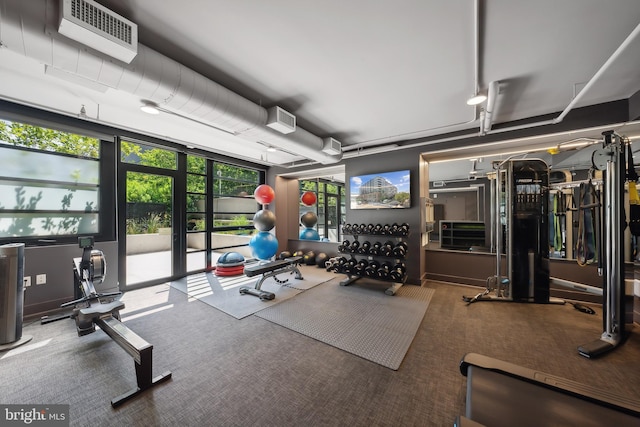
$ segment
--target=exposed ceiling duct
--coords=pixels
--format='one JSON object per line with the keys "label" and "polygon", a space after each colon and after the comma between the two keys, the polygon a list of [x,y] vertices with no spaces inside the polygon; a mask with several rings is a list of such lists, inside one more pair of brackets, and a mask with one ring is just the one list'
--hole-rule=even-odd
{"label": "exposed ceiling duct", "polygon": [[283,151],[293,153],[322,164],[332,164],[341,160],[342,152],[336,155],[325,153],[323,139],[299,127],[288,135],[268,128],[268,111],[262,107],[175,61],[139,43],[137,56],[128,64],[118,61],[58,33],[59,0],[0,0],[0,42],[2,47],[40,62],[48,68],[53,68],[78,79],[137,96],[142,101],[151,101],[163,109],[216,127],[248,141],[266,143]]}
{"label": "exposed ceiling duct", "polygon": [[138,40],[137,25],[104,7],[91,1],[83,0],[60,0],[58,32],[67,37],[92,47],[97,50],[124,62],[129,63],[134,59],[137,53]]}

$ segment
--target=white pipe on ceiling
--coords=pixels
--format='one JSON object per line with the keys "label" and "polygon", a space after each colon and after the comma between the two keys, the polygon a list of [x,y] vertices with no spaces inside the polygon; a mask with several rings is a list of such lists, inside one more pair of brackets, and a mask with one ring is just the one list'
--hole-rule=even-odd
{"label": "white pipe on ceiling", "polygon": [[[556,118],[519,125],[510,126],[497,129],[492,129],[494,104],[499,86],[499,82],[493,80],[489,87],[490,92],[492,84],[494,86],[493,90],[495,94],[489,108],[489,98],[488,104],[489,118],[485,112],[481,131],[452,137],[447,137],[429,141],[403,145],[393,147],[386,151],[417,147],[458,140],[482,136],[488,134],[492,134],[509,132],[541,126],[558,124],[563,121],[566,116],[586,94],[602,75],[606,72],[616,59],[622,55],[624,51],[640,34],[640,23],[635,28],[593,76],[585,86],[578,94],[565,108]],[[358,150],[357,155],[364,155],[369,154],[364,150]],[[372,147],[377,154],[383,151],[380,147]],[[357,154],[345,153],[345,158],[355,157]],[[628,123],[621,123],[622,127]]]}

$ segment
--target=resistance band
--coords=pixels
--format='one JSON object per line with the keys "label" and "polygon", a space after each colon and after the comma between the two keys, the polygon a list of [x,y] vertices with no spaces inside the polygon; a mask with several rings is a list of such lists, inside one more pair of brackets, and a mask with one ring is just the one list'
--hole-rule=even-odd
{"label": "resistance band", "polygon": [[627,143],[627,174],[629,197],[629,208],[630,216],[629,225],[632,236],[640,236],[640,198],[637,190],[636,183],[638,179],[638,175],[635,170],[632,153],[631,144]]}
{"label": "resistance band", "polygon": [[600,206],[599,197],[590,177],[588,182],[580,184],[580,190],[578,213],[579,218],[578,223],[578,234],[576,244],[576,259],[578,264],[582,266],[594,263],[598,260],[597,223],[599,219],[598,213]]}

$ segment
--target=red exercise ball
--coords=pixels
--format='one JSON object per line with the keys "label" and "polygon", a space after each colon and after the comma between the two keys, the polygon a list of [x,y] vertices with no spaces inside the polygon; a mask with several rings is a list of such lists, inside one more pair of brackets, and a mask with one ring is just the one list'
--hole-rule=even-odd
{"label": "red exercise ball", "polygon": [[266,184],[262,184],[257,187],[254,192],[254,197],[258,203],[263,204],[268,204],[272,202],[275,197],[275,193],[272,187]]}
{"label": "red exercise ball", "polygon": [[307,191],[301,195],[301,202],[306,206],[311,206],[315,204],[316,202],[316,197],[315,193],[310,191]]}

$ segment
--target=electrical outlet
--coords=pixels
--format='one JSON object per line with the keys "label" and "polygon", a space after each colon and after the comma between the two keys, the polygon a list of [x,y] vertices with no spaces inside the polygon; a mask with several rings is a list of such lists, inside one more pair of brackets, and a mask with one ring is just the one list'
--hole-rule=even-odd
{"label": "electrical outlet", "polygon": [[36,275],[36,285],[39,285],[46,284],[46,274],[40,274]]}
{"label": "electrical outlet", "polygon": [[24,287],[28,287],[31,286],[31,277],[29,276],[24,276],[23,281],[24,279]]}

